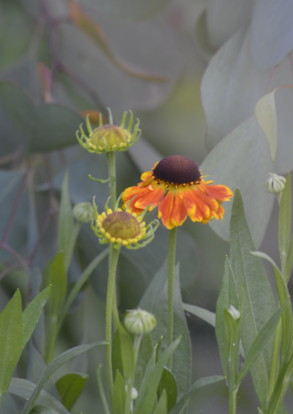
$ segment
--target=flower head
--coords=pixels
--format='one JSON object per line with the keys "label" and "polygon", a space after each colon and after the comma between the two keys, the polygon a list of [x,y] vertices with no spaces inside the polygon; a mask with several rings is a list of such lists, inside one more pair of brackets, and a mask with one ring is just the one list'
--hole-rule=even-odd
{"label": "flower head", "polygon": [[213,181],[205,181],[202,176],[200,171],[195,163],[191,160],[183,156],[173,155],[165,158],[155,164],[152,170],[146,172],[141,175],[141,182],[136,186],[130,187],[125,190],[122,195],[124,206],[133,211],[138,213],[147,208],[150,210],[158,206],[158,217],[162,219],[164,226],[169,229],[182,225],[188,216],[192,221],[206,223],[213,219],[222,219],[224,214],[224,209],[221,202],[229,200],[232,197],[233,193],[229,188],[223,185],[212,185]]}
{"label": "flower head", "polygon": [[[119,151],[123,151],[127,150],[129,146],[133,145],[138,139],[140,137],[141,131],[139,127],[139,120],[137,119],[134,125],[134,117],[132,111],[124,112],[119,126],[114,124],[111,111],[112,110],[108,109],[109,115],[109,122],[104,125],[102,115],[100,114],[98,128],[93,129],[88,115],[86,118],[86,122],[87,134],[84,130],[82,124],[76,133],[77,139],[81,146],[90,152],[97,153]],[[127,120],[128,115],[129,116],[128,123]]]}
{"label": "flower head", "polygon": [[151,241],[158,226],[158,222],[154,221],[148,224],[144,221],[142,216],[138,216],[137,214],[129,211],[124,211],[118,208],[114,210],[106,208],[106,211],[102,212],[100,215],[95,207],[95,219],[92,228],[100,240],[100,243],[112,243],[117,247],[124,246],[131,249],[135,249],[143,247]]}

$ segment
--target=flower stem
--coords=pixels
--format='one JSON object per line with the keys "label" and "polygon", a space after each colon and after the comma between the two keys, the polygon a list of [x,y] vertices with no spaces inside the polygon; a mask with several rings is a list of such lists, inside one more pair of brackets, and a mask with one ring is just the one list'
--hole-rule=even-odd
{"label": "flower stem", "polygon": [[107,152],[107,160],[108,168],[109,184],[110,200],[111,208],[114,209],[115,208],[116,198],[117,198],[116,191],[116,155],[115,151],[110,151],[112,152]]}
{"label": "flower stem", "polygon": [[237,400],[238,388],[237,388],[233,390],[229,390],[229,414],[236,414],[236,409],[237,403],[236,405]]}
{"label": "flower stem", "polygon": [[[173,336],[174,314],[174,275],[175,269],[176,247],[176,227],[169,231],[169,240],[168,263],[168,284],[167,315],[167,337],[169,346],[173,341]],[[172,366],[172,360],[170,364]]]}
{"label": "flower stem", "polygon": [[107,370],[109,387],[110,395],[112,395],[113,389],[113,382],[112,355],[112,318],[114,315],[116,320],[118,314],[116,302],[116,272],[117,266],[120,250],[120,248],[115,248],[112,244],[110,247],[109,260],[108,283],[107,289],[106,306],[106,320],[105,324],[106,348]]}

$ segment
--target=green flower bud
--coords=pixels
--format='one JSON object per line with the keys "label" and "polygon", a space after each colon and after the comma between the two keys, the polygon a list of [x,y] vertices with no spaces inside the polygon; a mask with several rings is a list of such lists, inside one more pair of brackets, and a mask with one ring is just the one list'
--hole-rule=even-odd
{"label": "green flower bud", "polygon": [[126,315],[124,321],[125,326],[127,330],[131,333],[135,335],[140,335],[151,332],[155,328],[156,324],[156,319],[154,315],[144,310],[140,309],[133,310],[129,310]]}
{"label": "green flower bud", "polygon": [[82,202],[77,204],[76,204],[73,209],[73,214],[74,216],[79,222],[86,223],[92,222],[94,218],[94,210],[93,205],[87,202]]}
{"label": "green flower bud", "polygon": [[269,173],[269,177],[266,182],[266,187],[267,191],[276,195],[278,195],[284,190],[286,182],[286,178],[282,176],[278,175],[274,173]]}

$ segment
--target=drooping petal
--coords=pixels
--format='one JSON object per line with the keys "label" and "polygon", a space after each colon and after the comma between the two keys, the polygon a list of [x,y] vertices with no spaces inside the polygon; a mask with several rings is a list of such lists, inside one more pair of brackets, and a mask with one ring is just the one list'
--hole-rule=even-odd
{"label": "drooping petal", "polygon": [[226,201],[230,199],[233,195],[233,192],[227,187],[223,185],[205,185],[204,187],[206,193],[217,200],[222,201]]}
{"label": "drooping petal", "polygon": [[175,194],[173,196],[174,198],[173,209],[171,213],[171,222],[173,225],[173,227],[179,226],[183,224],[187,217],[187,209],[183,198],[184,194],[184,190],[180,195],[180,190],[179,192],[175,190]]}
{"label": "drooping petal", "polygon": [[160,187],[154,188],[152,186],[148,186],[148,187],[143,189],[146,190],[143,194],[141,193],[135,198],[134,207],[138,209],[143,210],[148,207],[149,207],[149,211],[156,207],[161,201],[164,197],[165,192],[164,188]]}
{"label": "drooping petal", "polygon": [[158,214],[158,218],[161,218],[164,226],[170,230],[170,229],[174,228],[174,227],[171,221],[171,216],[173,208],[174,202],[174,198],[172,192],[168,192],[168,193],[159,205]]}

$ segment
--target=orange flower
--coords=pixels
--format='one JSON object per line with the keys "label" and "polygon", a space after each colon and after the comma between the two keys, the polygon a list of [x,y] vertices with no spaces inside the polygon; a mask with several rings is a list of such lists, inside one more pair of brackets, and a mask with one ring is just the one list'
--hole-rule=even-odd
{"label": "orange flower", "polygon": [[141,176],[141,182],[136,186],[130,187],[125,190],[122,195],[122,199],[124,203],[124,207],[128,207],[131,211],[139,213],[146,209],[151,210],[158,206],[158,217],[161,218],[164,226],[169,229],[182,225],[188,216],[194,222],[199,222],[206,223],[213,219],[222,219],[224,214],[224,208],[221,203],[228,200],[233,196],[233,192],[227,187],[223,185],[212,185],[213,181],[205,181],[202,176],[196,164],[191,160],[185,157],[177,155],[167,157],[156,163],[151,171],[144,172]]}

